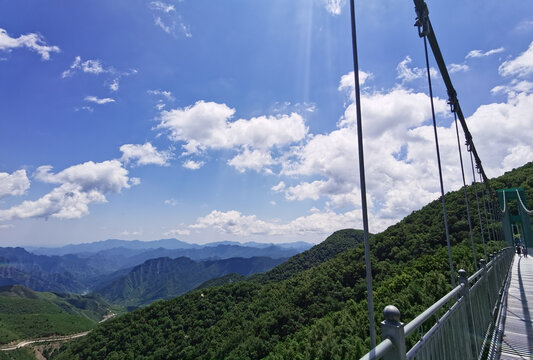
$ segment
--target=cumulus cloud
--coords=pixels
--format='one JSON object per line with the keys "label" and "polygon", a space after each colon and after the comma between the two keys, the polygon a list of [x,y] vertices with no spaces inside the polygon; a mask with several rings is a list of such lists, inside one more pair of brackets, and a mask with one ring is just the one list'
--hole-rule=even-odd
{"label": "cumulus cloud", "polygon": [[23,195],[30,186],[30,182],[24,169],[23,169],[12,172],[11,174],[3,172],[0,172],[0,199],[7,196],[12,196]]}
{"label": "cumulus cloud", "polygon": [[159,151],[150,143],[148,142],[144,144],[125,144],[120,147],[120,151],[124,154],[123,155],[120,160],[127,164],[131,162],[134,166],[150,165],[150,164],[162,166],[169,166],[169,160],[172,159],[172,151]]}
{"label": "cumulus cloud", "polygon": [[226,212],[215,210],[205,216],[198,218],[195,224],[189,225],[189,229],[204,229],[211,228],[223,234],[240,236],[261,235],[275,235],[292,236],[290,235],[328,234],[339,229],[350,227],[355,227],[360,221],[360,211],[353,211],[342,213],[313,211],[310,215],[299,217],[289,222],[285,223],[276,220],[266,221],[259,219],[254,215],[243,215],[240,211],[231,210]]}
{"label": "cumulus cloud", "polygon": [[100,105],[103,104],[115,102],[116,101],[112,98],[99,98],[95,96],[87,96],[83,99],[86,101],[95,103]]}
{"label": "cumulus cloud", "polygon": [[[355,82],[354,71],[349,72],[349,73],[342,76],[339,84],[338,91],[347,91],[350,97],[353,101],[355,98]],[[360,86],[365,84],[367,80],[371,79],[373,76],[373,74],[369,73],[359,70],[359,78]]]}
{"label": "cumulus cloud", "polygon": [[0,220],[4,221],[8,220],[30,218],[47,218],[70,219],[79,218],[88,214],[90,203],[102,203],[107,201],[106,195],[112,193],[119,193],[122,189],[131,187],[136,181],[128,177],[128,172],[117,159],[98,163],[90,161],[82,164],[72,166],[57,173],[52,173],[52,167],[48,165],[39,167],[34,175],[35,179],[47,183],[58,184],[60,185],[39,199],[32,201],[25,201],[20,204],[4,210],[0,210]]}
{"label": "cumulus cloud", "polygon": [[[531,154],[533,147],[531,140],[533,136],[533,129],[531,125],[533,121],[533,94],[529,86],[528,91],[516,92],[509,92],[507,101],[502,103],[496,103],[480,106],[471,117],[467,119],[471,131],[475,139],[481,139],[485,141],[476,142],[476,147],[481,157],[488,176],[494,176],[532,159]],[[524,156],[520,160],[519,156]]]}
{"label": "cumulus cloud", "polygon": [[50,60],[50,53],[55,52],[60,52],[60,48],[57,46],[53,46],[47,45],[42,35],[36,33],[32,33],[21,35],[17,38],[14,38],[9,35],[5,29],[0,28],[0,50],[5,51],[10,51],[13,49],[18,48],[25,47],[32,51],[38,52],[41,56],[42,60]]}
{"label": "cumulus cloud", "polygon": [[516,76],[523,77],[529,75],[533,73],[533,42],[531,42],[528,49],[514,59],[506,61],[500,65],[499,70],[500,75],[505,76]]}
{"label": "cumulus cloud", "polygon": [[231,121],[236,111],[225,104],[210,102],[198,101],[192,106],[161,112],[160,122],[157,128],[169,131],[169,139],[178,142],[183,142],[184,155],[200,154],[208,150],[233,149],[239,153],[227,163],[241,171],[252,169],[258,171],[276,162],[272,157],[272,151],[298,142],[305,138],[308,131],[302,116],[296,113],[288,115],[268,116],[262,116],[249,119],[242,119]]}
{"label": "cumulus cloud", "polygon": [[197,170],[204,166],[205,164],[205,162],[201,161],[187,160],[189,161],[185,161],[182,165],[183,167],[188,169],[191,170]]}
{"label": "cumulus cloud", "polygon": [[268,151],[256,150],[251,151],[247,148],[245,148],[244,151],[228,161],[228,165],[232,166],[242,173],[249,169],[254,170],[258,172],[275,163],[271,155]]}

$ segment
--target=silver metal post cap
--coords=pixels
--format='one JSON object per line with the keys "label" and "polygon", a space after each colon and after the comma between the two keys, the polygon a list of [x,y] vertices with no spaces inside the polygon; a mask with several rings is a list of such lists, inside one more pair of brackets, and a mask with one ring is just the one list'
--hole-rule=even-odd
{"label": "silver metal post cap", "polygon": [[384,308],[384,316],[386,321],[393,322],[400,322],[400,312],[397,307],[393,305],[389,305]]}

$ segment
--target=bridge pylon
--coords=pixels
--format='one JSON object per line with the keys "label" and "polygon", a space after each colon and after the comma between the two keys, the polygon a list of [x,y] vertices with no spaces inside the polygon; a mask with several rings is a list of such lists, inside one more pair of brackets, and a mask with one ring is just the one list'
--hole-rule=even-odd
{"label": "bridge pylon", "polygon": [[520,243],[530,249],[533,248],[533,234],[530,215],[527,209],[527,204],[524,189],[522,188],[511,188],[509,189],[501,189],[497,191],[500,208],[502,212],[503,229],[506,241],[511,245],[515,245],[516,243]]}

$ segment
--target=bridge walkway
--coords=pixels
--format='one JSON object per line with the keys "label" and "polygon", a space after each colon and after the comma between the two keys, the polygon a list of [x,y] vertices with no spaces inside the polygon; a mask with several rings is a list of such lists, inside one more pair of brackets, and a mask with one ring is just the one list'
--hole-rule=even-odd
{"label": "bridge walkway", "polygon": [[504,360],[527,359],[533,359],[533,319],[532,315],[533,311],[533,257],[530,255],[526,258],[515,255],[510,284],[507,296],[507,306],[502,343],[500,359]]}

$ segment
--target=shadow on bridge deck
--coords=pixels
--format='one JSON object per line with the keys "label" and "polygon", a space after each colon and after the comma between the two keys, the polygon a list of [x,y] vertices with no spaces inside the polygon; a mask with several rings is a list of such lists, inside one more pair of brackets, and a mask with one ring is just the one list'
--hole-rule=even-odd
{"label": "shadow on bridge deck", "polygon": [[533,309],[533,257],[529,256],[526,258],[515,255],[513,266],[511,281],[507,296],[507,310],[504,330],[501,359],[533,359],[533,322],[531,314],[531,309]]}

